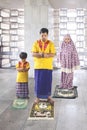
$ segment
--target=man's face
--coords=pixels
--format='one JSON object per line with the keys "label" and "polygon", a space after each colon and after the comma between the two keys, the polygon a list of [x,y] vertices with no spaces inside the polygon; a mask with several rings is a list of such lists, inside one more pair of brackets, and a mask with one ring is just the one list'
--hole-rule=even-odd
{"label": "man's face", "polygon": [[41,36],[41,40],[44,42],[47,41],[48,37],[48,34],[46,33],[41,33],[40,36]]}

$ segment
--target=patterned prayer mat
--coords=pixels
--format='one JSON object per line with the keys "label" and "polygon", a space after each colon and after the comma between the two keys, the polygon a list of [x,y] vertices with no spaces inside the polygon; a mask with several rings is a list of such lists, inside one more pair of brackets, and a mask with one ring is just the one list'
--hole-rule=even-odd
{"label": "patterned prayer mat", "polygon": [[87,70],[87,67],[81,67],[81,69]]}
{"label": "patterned prayer mat", "polygon": [[71,89],[65,89],[59,88],[59,85],[56,85],[54,93],[53,98],[67,98],[72,99],[78,97],[77,86],[75,86]]}
{"label": "patterned prayer mat", "polygon": [[34,104],[34,102],[31,110],[31,112],[29,114],[28,120],[33,120],[46,119],[54,119],[54,105],[52,105],[48,102],[43,100],[39,100],[41,101],[37,104]]}
{"label": "patterned prayer mat", "polygon": [[18,109],[25,109],[26,108],[28,104],[28,100],[27,99],[23,99],[17,98],[19,99],[15,99],[13,102],[12,107]]}

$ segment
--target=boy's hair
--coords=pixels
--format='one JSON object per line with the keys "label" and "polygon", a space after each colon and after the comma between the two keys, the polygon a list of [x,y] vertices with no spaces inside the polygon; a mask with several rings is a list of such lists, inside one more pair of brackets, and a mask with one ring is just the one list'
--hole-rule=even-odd
{"label": "boy's hair", "polygon": [[20,58],[22,59],[26,59],[27,57],[27,53],[25,52],[21,52],[19,55]]}
{"label": "boy's hair", "polygon": [[49,32],[47,28],[41,28],[40,30],[40,34],[43,33],[47,33],[48,35]]}

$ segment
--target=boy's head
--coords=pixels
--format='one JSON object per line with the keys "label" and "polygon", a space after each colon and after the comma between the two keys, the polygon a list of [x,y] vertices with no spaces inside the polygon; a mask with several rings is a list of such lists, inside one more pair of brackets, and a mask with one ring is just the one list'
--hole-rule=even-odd
{"label": "boy's head", "polygon": [[25,52],[21,52],[19,55],[20,58],[22,59],[26,59],[27,57],[27,53]]}
{"label": "boy's head", "polygon": [[47,28],[41,28],[40,33],[41,39],[43,42],[47,41],[48,37],[48,34],[49,32]]}

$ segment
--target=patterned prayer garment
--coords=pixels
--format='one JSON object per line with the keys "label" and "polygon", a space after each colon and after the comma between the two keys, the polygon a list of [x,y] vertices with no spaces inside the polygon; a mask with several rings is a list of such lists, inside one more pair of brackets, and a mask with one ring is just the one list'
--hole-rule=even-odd
{"label": "patterned prayer garment", "polygon": [[[60,57],[61,71],[62,72],[61,75],[61,82],[60,87],[63,88],[72,88],[73,82],[73,74],[74,70],[78,69],[80,64],[79,61],[78,55],[76,49],[72,40],[69,34],[67,34],[66,36],[65,34],[64,41],[63,41],[61,46]],[[70,38],[70,42],[68,43],[65,42],[65,38],[67,37]]]}

